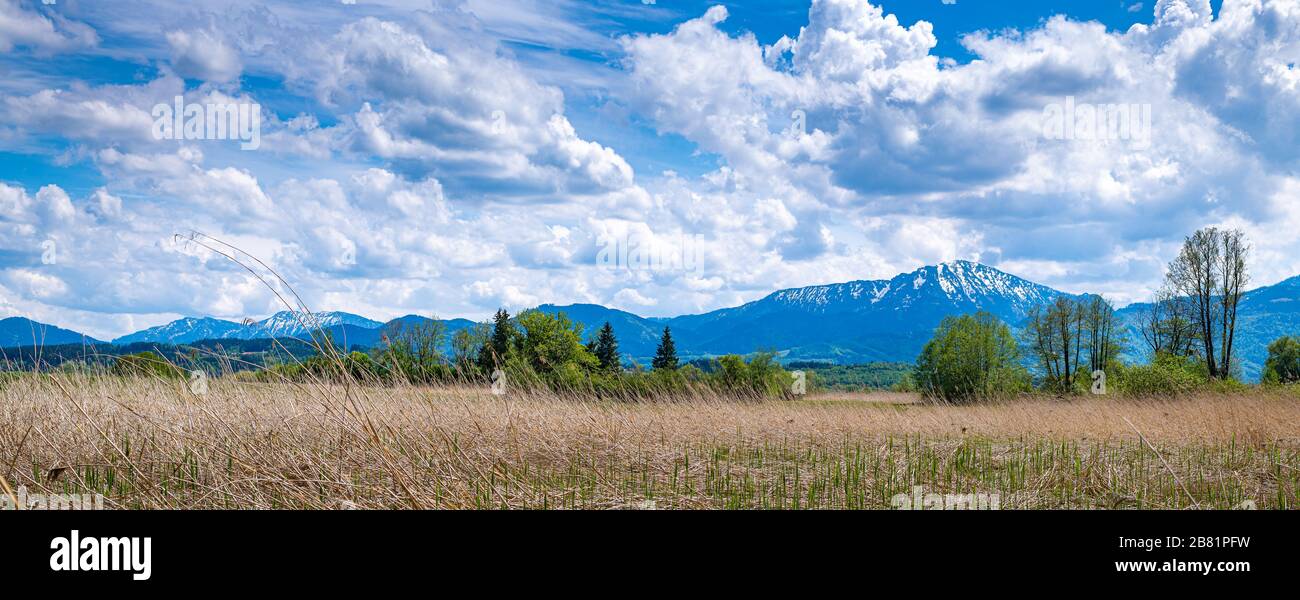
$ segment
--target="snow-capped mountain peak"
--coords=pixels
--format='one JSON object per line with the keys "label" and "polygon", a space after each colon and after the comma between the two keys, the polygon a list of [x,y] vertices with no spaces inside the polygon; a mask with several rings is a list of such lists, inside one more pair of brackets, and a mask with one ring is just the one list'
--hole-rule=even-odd
{"label": "snow-capped mountain peak", "polygon": [[301,337],[314,330],[344,325],[351,325],[367,329],[382,327],[382,323],[349,313],[336,311],[330,311],[315,313],[307,313],[287,311],[282,311],[250,326],[256,333],[251,337],[260,338]]}
{"label": "snow-capped mountain peak", "polygon": [[846,283],[814,286],[782,290],[771,295],[767,298],[779,304],[810,307],[825,307],[838,304],[863,300],[874,301],[889,291],[890,281],[855,281]]}
{"label": "snow-capped mountain peak", "polygon": [[219,319],[186,317],[163,325],[147,329],[112,340],[116,344],[125,344],[146,342],[176,344],[206,339],[226,339],[240,337],[243,328],[240,324]]}
{"label": "snow-capped mountain peak", "polygon": [[366,329],[382,327],[381,323],[346,312],[296,313],[283,311],[261,321],[247,321],[240,323],[207,317],[185,317],[169,323],[140,331],[113,340],[114,344],[148,343],[183,344],[201,340],[224,339],[253,339],[279,337],[304,337],[310,330],[344,325],[352,325]]}
{"label": "snow-capped mountain peak", "polygon": [[1004,318],[1022,318],[1032,306],[1055,300],[1061,292],[978,263],[960,260],[921,268],[909,273],[903,273],[890,280],[868,280],[781,290],[754,304],[768,304],[820,313],[850,311],[856,312],[888,308],[899,310],[918,305],[945,305],[954,310],[989,310]]}
{"label": "snow-capped mountain peak", "polygon": [[933,281],[948,298],[955,300],[964,299],[978,303],[989,298],[1009,301],[1026,308],[1053,300],[1062,293],[988,266],[964,260],[958,260],[920,269],[916,273],[925,273],[924,277]]}

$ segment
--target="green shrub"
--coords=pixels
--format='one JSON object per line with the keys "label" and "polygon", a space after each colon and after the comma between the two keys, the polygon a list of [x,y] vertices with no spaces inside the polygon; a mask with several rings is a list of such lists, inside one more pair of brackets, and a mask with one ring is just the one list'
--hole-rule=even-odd
{"label": "green shrub", "polygon": [[917,383],[913,372],[906,372],[894,385],[890,387],[890,391],[905,393],[916,393],[921,391]]}
{"label": "green shrub", "polygon": [[[373,350],[374,356],[369,357],[375,364],[370,366],[386,370],[389,379],[417,384],[425,384],[448,380],[451,375],[450,362],[441,350],[447,337],[445,324],[435,319],[412,323],[399,321],[385,328],[382,346]],[[346,357],[350,371],[360,370],[368,364],[357,354]]]}
{"label": "green shrub", "polygon": [[746,366],[745,387],[760,395],[775,397],[786,395],[791,390],[792,377],[776,360],[774,354],[765,352],[754,356]]}
{"label": "green shrub", "polygon": [[1137,396],[1164,395],[1175,395],[1205,388],[1208,381],[1204,364],[1193,357],[1179,356],[1160,352],[1150,364],[1133,366],[1119,365],[1114,376],[1108,381],[1108,385],[1123,394]]}
{"label": "green shrub", "polygon": [[1268,355],[1261,378],[1262,383],[1273,384],[1291,384],[1300,382],[1300,338],[1289,336],[1284,336],[1271,343],[1268,347]]}
{"label": "green shrub", "polygon": [[[698,380],[700,385],[721,393],[731,393],[771,397],[780,397],[787,396],[792,392],[793,376],[777,362],[774,353],[763,352],[753,355],[748,362],[740,355],[726,355],[706,361],[693,361],[694,364],[681,368],[688,377]],[[702,365],[702,369],[694,365]]]}
{"label": "green shrub", "polygon": [[110,371],[113,375],[124,377],[157,377],[165,379],[181,379],[186,377],[186,371],[168,362],[161,356],[151,351],[142,352],[117,357]]}
{"label": "green shrub", "polygon": [[300,361],[272,364],[252,377],[261,381],[274,381],[287,380],[300,382],[311,380],[335,382],[344,380],[344,372],[355,380],[374,383],[393,382],[394,371],[368,354],[356,350],[335,359],[320,354],[314,355]]}
{"label": "green shrub", "polygon": [[94,375],[103,373],[103,366],[97,363],[91,363],[81,360],[70,360],[61,363],[54,369],[60,373],[83,375]]}
{"label": "green shrub", "polygon": [[1213,393],[1225,395],[1231,395],[1243,393],[1252,389],[1252,386],[1237,379],[1215,379],[1207,382],[1206,389]]}

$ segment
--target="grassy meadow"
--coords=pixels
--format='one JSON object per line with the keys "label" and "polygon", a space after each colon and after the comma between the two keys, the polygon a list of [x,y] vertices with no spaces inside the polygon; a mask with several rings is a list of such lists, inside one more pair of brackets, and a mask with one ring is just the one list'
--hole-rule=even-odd
{"label": "grassy meadow", "polygon": [[9,377],[0,386],[0,473],[10,490],[23,486],[30,493],[101,493],[110,509],[348,509],[353,508],[492,509],[889,509],[893,497],[921,486],[926,494],[999,494],[1001,509],[1232,509],[1249,501],[1261,509],[1291,509],[1300,504],[1300,397],[1283,389],[1153,398],[1035,396],[962,406],[928,403],[911,394],[828,392],[790,399],[736,400],[702,392],[639,402],[600,401],[541,391],[492,395],[490,388],[271,383],[215,378],[204,395],[194,395],[184,381],[47,373]]}

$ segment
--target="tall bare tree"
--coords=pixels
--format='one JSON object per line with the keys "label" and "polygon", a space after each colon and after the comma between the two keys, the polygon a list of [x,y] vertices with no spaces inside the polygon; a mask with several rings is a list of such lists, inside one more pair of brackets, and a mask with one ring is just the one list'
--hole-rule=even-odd
{"label": "tall bare tree", "polygon": [[1152,356],[1164,353],[1180,356],[1189,356],[1197,352],[1195,348],[1199,341],[1196,330],[1197,326],[1192,316],[1193,309],[1189,298],[1177,294],[1167,283],[1155,294],[1155,298],[1140,315],[1138,330]]}
{"label": "tall bare tree", "polygon": [[1220,263],[1220,277],[1221,287],[1219,293],[1221,336],[1219,365],[1225,376],[1229,376],[1231,372],[1238,307],[1246,284],[1250,280],[1246,265],[1246,258],[1249,251],[1249,244],[1240,230],[1228,230],[1221,233],[1222,257]]}
{"label": "tall bare tree", "polygon": [[1059,381],[1062,369],[1060,364],[1061,356],[1058,339],[1054,332],[1053,322],[1049,315],[1052,305],[1034,306],[1029,312],[1027,332],[1029,336],[1028,344],[1032,352],[1037,357],[1047,379],[1052,382]]}
{"label": "tall bare tree", "polygon": [[1069,298],[1061,295],[1048,312],[1049,320],[1062,350],[1062,368],[1060,372],[1062,389],[1067,391],[1072,389],[1073,376],[1077,368],[1077,341],[1078,331],[1075,325],[1077,321],[1077,313],[1075,303]]}
{"label": "tall bare tree", "polygon": [[1051,303],[1035,307],[1030,312],[1026,330],[1026,342],[1032,354],[1036,357],[1049,384],[1063,393],[1071,393],[1078,380],[1079,373],[1105,369],[1119,352],[1115,331],[1117,320],[1113,305],[1100,296],[1087,296],[1079,297],[1061,296]]}
{"label": "tall bare tree", "polygon": [[1162,297],[1164,290],[1162,289],[1151,302],[1138,315],[1139,319],[1137,329],[1142,339],[1150,353],[1155,356],[1167,351],[1169,341],[1164,329],[1164,325],[1168,317],[1166,312],[1167,306]]}
{"label": "tall bare tree", "polygon": [[1110,361],[1118,352],[1114,334],[1116,319],[1114,307],[1111,303],[1100,296],[1093,296],[1081,305],[1081,313],[1085,319],[1082,331],[1086,332],[1088,352],[1088,364],[1091,371],[1106,370]]}
{"label": "tall bare tree", "polygon": [[1237,316],[1237,307],[1248,276],[1245,262],[1248,246],[1243,233],[1238,230],[1224,231],[1211,227],[1196,232],[1186,239],[1178,257],[1170,264],[1167,280],[1175,294],[1186,297],[1191,305],[1191,313],[1209,375],[1213,378],[1223,378],[1231,376],[1233,343]]}
{"label": "tall bare tree", "polygon": [[1084,308],[1072,297],[1062,296],[1051,304],[1034,308],[1030,313],[1028,333],[1030,337],[1029,344],[1033,352],[1038,358],[1049,381],[1057,385],[1063,393],[1072,390],[1083,351],[1083,329],[1086,318]]}

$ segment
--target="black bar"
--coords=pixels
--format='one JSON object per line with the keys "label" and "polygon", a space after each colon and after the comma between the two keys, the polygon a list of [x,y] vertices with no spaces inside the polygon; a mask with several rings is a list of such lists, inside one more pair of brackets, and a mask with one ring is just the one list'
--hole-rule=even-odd
{"label": "black bar", "polygon": [[[458,580],[474,569],[494,568],[511,575],[491,584],[523,583],[521,577],[563,578],[579,586],[587,575],[612,569],[654,572],[665,569],[734,574],[736,578],[818,573],[807,585],[831,584],[835,577],[879,576],[931,585],[1017,581],[1047,576],[1081,584],[1125,587],[1134,584],[1177,587],[1295,581],[1296,513],[1255,511],[1062,511],[680,512],[656,511],[592,512],[416,512],[350,511],[322,512],[228,511],[157,512],[145,511],[5,511],[0,514],[7,532],[0,563],[16,569],[17,579],[42,584],[153,588],[208,580],[219,586],[258,579],[298,590],[327,589],[342,582],[386,581],[427,584],[430,577]],[[75,528],[79,537],[149,537],[151,545],[150,579],[136,582],[130,572],[55,572],[50,569],[52,539],[69,536]],[[1155,562],[1158,569],[1169,561],[1248,564],[1249,571],[1117,573],[1116,561]],[[668,583],[652,576],[646,586]]]}

